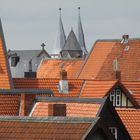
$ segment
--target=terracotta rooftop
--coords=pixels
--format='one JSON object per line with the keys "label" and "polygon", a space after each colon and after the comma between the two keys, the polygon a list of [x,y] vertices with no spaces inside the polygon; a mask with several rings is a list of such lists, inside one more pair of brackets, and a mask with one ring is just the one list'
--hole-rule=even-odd
{"label": "terracotta rooftop", "polygon": [[8,94],[9,95],[0,94],[0,116],[17,116],[19,112],[19,105],[20,99],[20,95],[16,95]]}
{"label": "terracotta rooftop", "polygon": [[31,88],[36,89],[51,89],[53,91],[54,95],[54,96],[69,97],[78,97],[80,94],[80,90],[81,92],[82,85],[84,81],[85,80],[69,80],[69,94],[63,94],[59,93],[59,89],[58,87],[59,83],[59,79],[42,79],[44,78],[40,79],[42,78],[36,79],[30,79],[26,78],[28,79],[23,78],[25,79],[20,78],[16,78],[15,80],[14,78],[14,84],[15,88],[20,89],[28,89],[26,88],[31,89]]}
{"label": "terracotta rooftop", "polygon": [[140,110],[138,109],[117,109],[117,112],[119,115],[126,128],[130,135],[132,139],[133,140],[139,140],[140,138]]}
{"label": "terracotta rooftop", "polygon": [[60,78],[60,72],[62,63],[65,66],[63,67],[67,72],[68,79],[71,79],[76,78],[79,71],[83,62],[83,60],[61,60],[54,59],[50,60],[44,60],[41,64],[37,71],[37,78]]}
{"label": "terracotta rooftop", "polygon": [[78,79],[74,80],[75,79],[70,79],[68,80],[69,84],[69,93],[67,94],[63,94],[59,93],[58,85],[59,83],[59,79],[46,79],[41,78],[35,79],[23,78],[25,79],[19,78],[15,78],[14,81],[14,85],[16,89],[32,89],[30,88],[37,89],[51,89],[56,97],[60,96],[63,97],[73,97],[90,98],[103,98],[112,88],[117,82],[118,81],[107,81],[89,80],[82,80]]}
{"label": "terracotta rooftop", "polygon": [[85,83],[85,85],[83,89],[80,97],[83,98],[102,98],[107,95],[107,94],[117,82],[118,81],[99,81],[91,80],[87,80]]}
{"label": "terracotta rooftop", "polygon": [[117,57],[118,63],[118,70],[121,71],[121,79],[126,81],[139,80],[140,72],[139,70],[140,66],[139,58],[140,54],[140,39],[130,39],[128,43],[126,44],[121,44],[120,40],[114,40],[98,41],[96,42],[94,47],[91,51],[91,52],[84,65],[79,76],[79,78],[89,79],[108,80],[112,80],[116,79],[115,76],[115,74],[113,66],[114,61]]}
{"label": "terracotta rooftop", "polygon": [[65,104],[66,106],[66,116],[69,117],[97,117],[96,115],[100,110],[105,101],[105,99],[100,100],[98,99],[89,99],[69,98],[62,98],[64,99],[59,98],[55,98],[49,97],[50,98],[44,97],[38,97],[37,101],[33,108],[33,112],[32,112],[31,116],[52,116],[48,113],[50,112],[49,110],[53,111],[52,106],[50,109],[50,105],[56,104],[60,105]]}
{"label": "terracotta rooftop", "polygon": [[0,22],[0,88],[5,89],[10,89],[12,86],[12,80],[11,76],[10,69],[8,61],[7,53],[6,49],[6,45],[5,43],[3,31],[1,21]]}
{"label": "terracotta rooftop", "polygon": [[92,127],[91,128],[92,123],[96,123],[97,120],[89,118],[66,118],[60,117],[62,118],[57,117],[53,117],[49,118],[45,117],[46,118],[39,117],[35,118],[29,117],[0,117],[0,138],[3,139],[8,139],[13,140],[17,139],[19,140],[24,139],[28,140],[35,139],[47,140],[54,139],[60,140],[65,139],[72,140],[70,139],[78,140],[83,139],[81,138],[85,137],[86,133],[88,130],[90,131]]}
{"label": "terracotta rooftop", "polygon": [[80,72],[80,74],[78,78],[85,79],[95,79],[97,76],[99,72],[100,71],[103,64],[108,55],[111,51],[115,43],[116,42],[111,41],[113,42],[101,41],[97,41],[94,45],[90,53],[83,66]]}
{"label": "terracotta rooftop", "polygon": [[132,96],[136,101],[139,105],[140,107],[140,82],[138,81],[126,81],[121,83],[125,84],[124,85],[128,90]]}

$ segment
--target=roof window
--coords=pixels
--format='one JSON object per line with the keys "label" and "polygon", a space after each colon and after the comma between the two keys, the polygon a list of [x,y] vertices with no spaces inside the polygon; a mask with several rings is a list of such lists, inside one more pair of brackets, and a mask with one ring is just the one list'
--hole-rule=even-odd
{"label": "roof window", "polygon": [[49,104],[48,107],[48,116],[66,116],[66,104]]}
{"label": "roof window", "polygon": [[18,57],[16,53],[15,56],[14,54],[11,58],[11,65],[12,67],[16,67],[16,66],[19,61],[19,55]]}

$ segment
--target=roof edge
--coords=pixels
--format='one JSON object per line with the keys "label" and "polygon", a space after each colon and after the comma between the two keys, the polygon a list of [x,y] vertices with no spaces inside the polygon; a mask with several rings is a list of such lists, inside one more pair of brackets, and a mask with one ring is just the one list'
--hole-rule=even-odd
{"label": "roof edge", "polygon": [[91,117],[93,118],[87,117],[51,117],[53,116],[49,117],[36,117],[20,116],[0,116],[0,121],[4,121],[4,122],[8,121],[19,122],[49,122],[64,123],[91,123],[96,122],[99,118],[97,117],[95,118]]}
{"label": "roof edge", "polygon": [[36,100],[36,102],[64,102],[68,103],[69,102],[84,103],[91,103],[104,104],[104,103],[106,99],[107,98],[100,99],[102,98],[67,98],[53,97],[37,97]]}

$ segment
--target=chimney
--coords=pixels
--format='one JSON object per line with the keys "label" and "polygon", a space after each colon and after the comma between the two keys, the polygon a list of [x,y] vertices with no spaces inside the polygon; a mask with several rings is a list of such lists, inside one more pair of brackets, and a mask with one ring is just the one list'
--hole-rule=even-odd
{"label": "chimney", "polygon": [[121,80],[121,72],[119,71],[115,71],[115,76],[116,80]]}
{"label": "chimney", "polygon": [[29,71],[24,73],[24,77],[27,78],[36,78],[36,72],[33,72],[32,69],[32,59],[31,59],[28,64],[28,67]]}
{"label": "chimney", "polygon": [[30,113],[34,103],[35,98],[35,94],[26,94],[22,93],[21,95],[20,102],[20,107],[19,116],[28,116]]}
{"label": "chimney", "polygon": [[62,69],[60,72],[60,80],[67,80],[67,71],[66,71]]}
{"label": "chimney", "polygon": [[116,80],[121,80],[121,73],[118,69],[118,59],[116,58],[113,63],[114,67],[115,76]]}
{"label": "chimney", "polygon": [[63,69],[61,69],[60,74],[59,88],[59,92],[62,93],[66,93],[66,95],[69,91],[69,87],[67,77],[67,71],[66,71]]}
{"label": "chimney", "polygon": [[129,40],[129,35],[123,35],[122,38],[121,44],[127,44]]}

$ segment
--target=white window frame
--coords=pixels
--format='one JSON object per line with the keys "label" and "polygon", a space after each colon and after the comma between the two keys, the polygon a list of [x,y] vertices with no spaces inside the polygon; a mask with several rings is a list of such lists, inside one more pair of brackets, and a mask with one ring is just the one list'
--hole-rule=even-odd
{"label": "white window frame", "polygon": [[113,90],[110,94],[110,100],[113,104],[114,107],[115,105],[115,90]]}
{"label": "white window frame", "polygon": [[121,104],[121,93],[122,95],[121,89],[115,89],[110,93],[109,97],[110,95],[110,100],[113,104],[113,106],[120,106]]}
{"label": "white window frame", "polygon": [[117,127],[109,127],[110,132],[114,135],[115,139],[117,140]]}
{"label": "white window frame", "polygon": [[120,106],[121,104],[121,90],[120,89],[116,89],[116,106]]}

